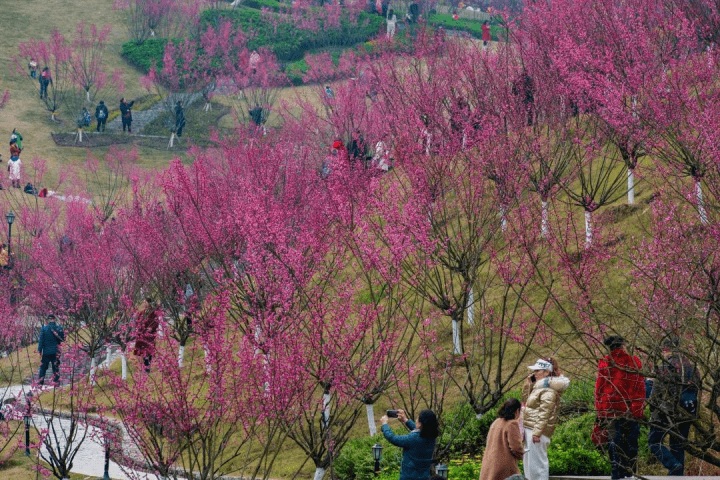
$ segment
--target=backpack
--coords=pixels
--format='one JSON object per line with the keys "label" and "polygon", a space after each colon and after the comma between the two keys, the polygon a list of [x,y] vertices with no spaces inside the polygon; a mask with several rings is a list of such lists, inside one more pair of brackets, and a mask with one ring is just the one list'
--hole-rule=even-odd
{"label": "backpack", "polygon": [[102,119],[106,118],[106,114],[104,109],[100,109],[97,116],[98,119]]}

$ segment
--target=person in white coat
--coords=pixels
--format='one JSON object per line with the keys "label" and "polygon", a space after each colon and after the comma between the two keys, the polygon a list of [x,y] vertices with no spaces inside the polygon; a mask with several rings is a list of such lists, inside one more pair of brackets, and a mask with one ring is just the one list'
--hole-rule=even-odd
{"label": "person in white coat", "polygon": [[549,465],[547,450],[552,435],[557,424],[558,409],[561,396],[569,386],[569,379],[561,375],[557,362],[552,358],[541,358],[528,368],[532,370],[523,387],[522,396],[525,406],[522,415],[526,448],[523,460],[524,476],[530,480],[547,480],[549,476]]}
{"label": "person in white coat", "polygon": [[396,28],[397,21],[397,17],[395,14],[393,9],[389,9],[386,19],[387,25],[387,37],[390,38],[394,37]]}

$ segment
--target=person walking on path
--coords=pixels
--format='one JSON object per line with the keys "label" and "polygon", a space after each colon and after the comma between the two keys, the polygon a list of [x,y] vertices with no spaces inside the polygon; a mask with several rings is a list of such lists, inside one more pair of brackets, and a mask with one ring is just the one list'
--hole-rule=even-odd
{"label": "person walking on path", "polygon": [[491,40],[491,30],[489,24],[487,20],[484,20],[481,26],[482,33],[483,49],[486,49],[488,45]]}
{"label": "person walking on path", "polygon": [[40,91],[40,99],[47,98],[47,92],[48,86],[52,84],[52,80],[49,68],[47,66],[43,68],[39,77]]}
{"label": "person walking on path", "polygon": [[[698,412],[698,398],[701,382],[697,369],[679,351],[680,342],[678,337],[670,336],[663,341],[660,360],[653,370],[652,387],[648,401],[651,410],[650,427],[648,442],[650,450],[668,471],[670,476],[684,476],[685,446],[692,423]],[[663,438],[669,437],[669,448],[663,445]]]}
{"label": "person walking on path", "polygon": [[390,38],[394,37],[396,29],[397,17],[393,9],[388,9],[386,20],[387,24],[387,37]]}
{"label": "person walking on path", "polygon": [[518,461],[523,458],[523,451],[522,438],[518,421],[521,414],[521,402],[517,399],[511,398],[502,405],[498,412],[498,417],[493,423],[488,431],[486,449],[483,455],[480,474],[480,480],[504,480],[513,475],[519,474]]}
{"label": "person walking on path", "polygon": [[131,133],[132,116],[132,106],[134,105],[134,101],[126,102],[124,97],[121,98],[119,108],[121,113],[123,130],[124,132],[127,128],[127,132]]}
{"label": "person walking on path", "polygon": [[102,128],[103,133],[105,130],[107,118],[109,113],[104,101],[101,100],[96,108],[95,112],[95,116],[97,120],[97,124],[96,131],[100,132]]}
{"label": "person walking on path", "polygon": [[412,431],[406,435],[395,435],[388,425],[388,415],[381,416],[382,433],[390,443],[403,449],[401,468],[399,480],[406,480],[427,479],[430,475],[430,468],[432,464],[436,441],[439,434],[437,416],[430,410],[424,410],[420,412],[417,423],[407,418],[404,410],[397,410],[397,419]]}
{"label": "person walking on path", "polygon": [[177,101],[175,109],[175,126],[176,132],[178,137],[182,137],[183,128],[185,127],[186,121],[184,111],[182,104],[182,101]]}
{"label": "person walking on path", "polygon": [[63,328],[56,323],[54,314],[47,315],[47,323],[41,330],[38,342],[38,351],[41,357],[41,363],[38,376],[40,385],[44,385],[45,376],[49,365],[52,365],[53,377],[53,383],[59,384],[59,368],[60,362],[58,358],[59,350],[59,346],[65,339],[65,333]]}
{"label": "person walking on path", "polygon": [[22,149],[17,145],[17,141],[14,139],[10,141],[10,157],[7,169],[9,173],[9,177],[12,186],[16,188],[20,188],[20,182],[21,164],[20,155]]}
{"label": "person walking on path", "polygon": [[136,322],[136,332],[134,350],[134,354],[142,358],[145,372],[149,374],[151,361],[155,351],[155,341],[156,335],[159,325],[159,315],[152,299],[148,297],[144,301],[139,310]]}
{"label": "person walking on path", "polygon": [[640,372],[642,364],[637,356],[631,356],[624,349],[625,340],[620,336],[613,335],[606,338],[603,343],[610,350],[610,354],[599,360],[597,378],[595,388],[595,404],[599,421],[606,425],[608,433],[608,449],[612,470],[611,480],[633,477],[636,469],[638,450],[638,438],[640,430],[639,420],[644,417],[644,407],[645,389],[644,378]]}
{"label": "person walking on path", "polygon": [[552,435],[557,424],[558,410],[561,396],[569,386],[569,379],[561,374],[558,364],[554,358],[540,358],[532,365],[528,367],[533,372],[527,378],[522,390],[522,397],[526,406],[522,415],[525,439],[527,449],[523,457],[524,475],[530,480],[547,480],[549,476],[549,465],[547,450]]}

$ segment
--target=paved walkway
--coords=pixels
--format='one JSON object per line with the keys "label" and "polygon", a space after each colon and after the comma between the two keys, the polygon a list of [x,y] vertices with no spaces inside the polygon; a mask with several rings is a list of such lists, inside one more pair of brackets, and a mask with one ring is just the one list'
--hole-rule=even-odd
{"label": "paved walkway", "polygon": [[[168,112],[164,102],[160,101],[148,110],[138,111],[133,111],[132,116],[133,118],[132,127],[135,132],[141,132],[144,127],[153,121],[164,112]],[[113,131],[122,131],[122,125],[121,116],[119,116],[107,123],[106,130]],[[188,108],[196,101],[202,97],[201,93],[195,93],[188,96],[184,96],[185,100],[183,102],[184,108]]]}

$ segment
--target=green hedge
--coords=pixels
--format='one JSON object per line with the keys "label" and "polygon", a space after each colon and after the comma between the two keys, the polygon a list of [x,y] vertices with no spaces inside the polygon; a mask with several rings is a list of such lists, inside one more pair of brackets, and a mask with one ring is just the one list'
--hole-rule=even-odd
{"label": "green hedge", "polygon": [[346,443],[333,465],[334,477],[346,480],[378,480],[374,475],[374,464],[372,446],[376,443],[380,443],[383,447],[380,465],[383,475],[396,479],[399,471],[402,457],[402,450],[390,444],[381,433],[373,437],[363,437],[351,440]]}
{"label": "green hedge", "polygon": [[165,46],[167,39],[149,39],[138,45],[133,41],[127,42],[122,45],[122,54],[130,64],[144,72],[148,72],[153,65],[161,65]]}
{"label": "green hedge", "polygon": [[[431,14],[428,19],[428,24],[435,24],[449,30],[454,30],[467,32],[475,38],[482,39],[482,21],[460,18],[457,21],[453,19],[451,14]],[[492,40],[497,41],[504,38],[505,34],[503,26],[495,24],[491,21],[490,24]]]}
{"label": "green hedge", "polygon": [[595,413],[589,413],[584,415],[573,418],[558,425],[552,437],[548,450],[548,456],[551,475],[578,475],[585,476],[608,475],[612,472],[608,459],[594,445],[591,440],[591,435],[595,419]]}
{"label": "green hedge", "polygon": [[231,21],[245,32],[255,34],[248,42],[248,48],[255,49],[262,47],[267,47],[273,50],[280,62],[290,62],[302,59],[307,51],[315,49],[334,46],[339,47],[346,47],[365,42],[376,35],[384,23],[384,18],[361,11],[356,24],[342,18],[339,28],[326,29],[321,27],[317,32],[298,28],[294,24],[281,22],[276,26],[264,17],[261,12],[255,9],[243,7],[239,9],[229,10],[205,10],[202,15],[202,23],[216,25],[225,20]]}

